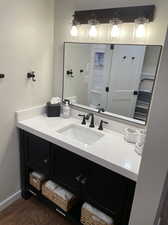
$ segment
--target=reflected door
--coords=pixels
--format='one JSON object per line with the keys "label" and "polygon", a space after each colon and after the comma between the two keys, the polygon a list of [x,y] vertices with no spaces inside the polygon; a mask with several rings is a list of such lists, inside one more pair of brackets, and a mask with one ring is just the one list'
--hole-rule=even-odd
{"label": "reflected door", "polygon": [[106,108],[107,104],[107,93],[105,90],[105,86],[107,85],[109,78],[111,60],[112,52],[109,45],[98,45],[96,44],[92,46],[91,53],[91,57],[90,72],[88,86],[88,94],[89,106],[93,108],[97,108],[101,107],[102,108]]}
{"label": "reflected door", "polygon": [[107,111],[117,114],[119,114],[128,117],[134,117],[134,115],[136,104],[139,87],[140,82],[142,73],[142,69],[144,60],[145,52],[145,46],[138,46],[124,45],[126,46],[120,45],[115,45],[113,51],[111,67],[110,78],[110,85],[109,87],[110,89],[108,98],[108,102]]}

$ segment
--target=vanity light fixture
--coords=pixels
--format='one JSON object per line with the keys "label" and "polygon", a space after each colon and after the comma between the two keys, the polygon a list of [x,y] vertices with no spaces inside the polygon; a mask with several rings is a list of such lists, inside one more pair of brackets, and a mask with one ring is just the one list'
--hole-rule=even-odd
{"label": "vanity light fixture", "polygon": [[148,23],[149,23],[149,19],[145,18],[146,17],[143,17],[135,19],[135,22],[137,25],[136,29],[135,34],[137,38],[141,38],[145,37],[146,33],[146,31],[145,24]]}
{"label": "vanity light fixture", "polygon": [[119,25],[123,22],[118,18],[114,18],[108,22],[110,22],[110,24],[112,24],[111,36],[112,38],[116,38],[119,37],[120,33],[120,29]]}
{"label": "vanity light fixture", "polygon": [[92,25],[91,26],[89,31],[89,35],[92,39],[93,38],[97,37],[97,30],[96,25],[100,23],[95,19],[92,19],[88,21],[88,24]]}
{"label": "vanity light fixture", "polygon": [[79,24],[80,23],[76,21],[75,16],[74,14],[73,16],[72,27],[70,32],[72,37],[77,37],[79,32],[78,31],[78,27],[77,27]]}
{"label": "vanity light fixture", "polygon": [[120,24],[123,23],[136,23],[136,27],[134,30],[134,36],[138,38],[142,38],[145,37],[146,33],[146,29],[145,24],[154,20],[155,5],[146,5],[144,6],[123,7],[117,8],[98,9],[86,10],[80,10],[74,12],[71,31],[71,36],[76,37],[81,34],[79,34],[78,25],[84,25],[89,24],[89,28],[88,35],[91,38],[96,38],[98,34],[97,25],[98,24],[107,24],[111,23],[112,27],[110,27],[111,35],[112,38],[117,38],[120,36],[121,30]]}

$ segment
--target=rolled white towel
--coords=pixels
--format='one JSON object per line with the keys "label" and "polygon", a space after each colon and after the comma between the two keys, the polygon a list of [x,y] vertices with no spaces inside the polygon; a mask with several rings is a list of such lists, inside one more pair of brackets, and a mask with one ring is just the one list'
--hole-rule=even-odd
{"label": "rolled white towel", "polygon": [[54,190],[55,193],[65,200],[70,200],[75,196],[73,194],[59,186]]}
{"label": "rolled white towel", "polygon": [[45,176],[44,178],[44,175],[36,172],[32,172],[31,175],[36,178],[40,180],[44,180]]}
{"label": "rolled white towel", "polygon": [[59,186],[57,184],[52,181],[47,181],[45,184],[45,185],[49,190],[53,191]]}

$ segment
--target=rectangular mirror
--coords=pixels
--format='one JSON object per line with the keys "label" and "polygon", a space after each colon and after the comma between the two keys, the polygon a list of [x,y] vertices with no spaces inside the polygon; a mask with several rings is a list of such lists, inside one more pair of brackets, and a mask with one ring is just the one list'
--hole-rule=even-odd
{"label": "rectangular mirror", "polygon": [[65,43],[64,54],[64,79],[63,98],[70,99],[73,105],[91,109],[104,109],[106,114],[130,120],[130,118],[145,124],[148,115],[155,78],[161,53],[161,46],[128,45],[110,44],[72,43]]}

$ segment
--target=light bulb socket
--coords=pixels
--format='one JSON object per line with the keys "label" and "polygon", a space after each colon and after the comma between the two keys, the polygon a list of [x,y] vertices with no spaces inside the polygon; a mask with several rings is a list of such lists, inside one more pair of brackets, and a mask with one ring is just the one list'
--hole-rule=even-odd
{"label": "light bulb socket", "polygon": [[149,19],[148,19],[144,17],[140,17],[136,19],[135,18],[135,23],[139,25],[142,24],[144,24],[149,23]]}
{"label": "light bulb socket", "polygon": [[95,26],[99,24],[99,21],[95,19],[90,19],[89,21],[88,19],[88,24],[91,25]]}
{"label": "light bulb socket", "polygon": [[75,20],[74,20],[72,22],[72,26],[77,26],[81,24],[77,21]]}
{"label": "light bulb socket", "polygon": [[121,19],[117,18],[113,18],[108,22],[113,25],[118,25],[123,23]]}

